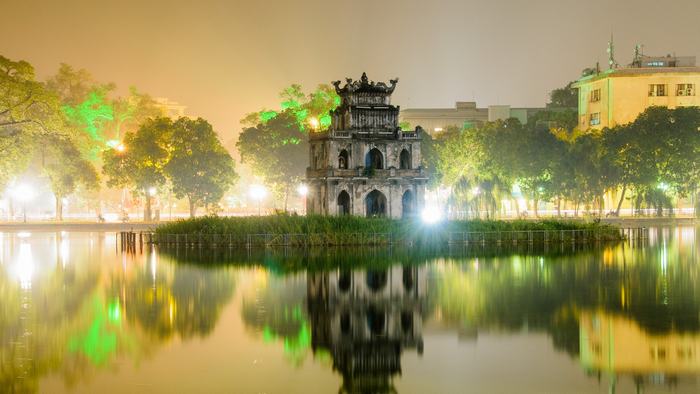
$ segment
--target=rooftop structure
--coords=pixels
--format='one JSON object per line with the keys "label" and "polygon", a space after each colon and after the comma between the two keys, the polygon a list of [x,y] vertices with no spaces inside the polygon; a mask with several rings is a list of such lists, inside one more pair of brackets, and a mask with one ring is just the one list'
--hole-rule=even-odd
{"label": "rooftop structure", "polygon": [[400,114],[400,120],[411,125],[419,125],[429,133],[438,133],[451,126],[462,127],[478,126],[488,121],[504,120],[510,118],[517,118],[522,124],[527,123],[528,119],[534,114],[546,108],[515,108],[508,105],[492,105],[485,108],[478,108],[476,102],[456,102],[455,108],[412,108],[402,110]]}
{"label": "rooftop structure", "polygon": [[696,93],[696,88],[700,82],[700,67],[696,67],[695,56],[671,56],[659,57],[642,55],[637,47],[632,63],[625,67],[618,66],[611,57],[611,67],[603,72],[598,68],[585,70],[583,75],[573,86],[579,90],[579,101],[578,108],[579,118],[578,127],[582,129],[592,128],[597,129],[630,123],[649,106],[664,106],[670,108],[685,106],[700,106],[700,100]]}

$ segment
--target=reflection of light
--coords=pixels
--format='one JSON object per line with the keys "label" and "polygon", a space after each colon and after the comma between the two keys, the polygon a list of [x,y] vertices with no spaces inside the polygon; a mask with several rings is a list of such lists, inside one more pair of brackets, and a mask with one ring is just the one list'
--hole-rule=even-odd
{"label": "reflection of light", "polygon": [[63,267],[65,267],[68,259],[69,251],[69,244],[67,239],[63,238],[62,238],[60,242],[59,253],[61,261]]}
{"label": "reflection of light", "polygon": [[150,258],[151,272],[153,281],[155,282],[156,276],[156,253],[151,253]]}
{"label": "reflection of light", "polygon": [[424,223],[429,224],[433,224],[438,222],[442,220],[442,211],[437,207],[433,205],[427,205],[421,213],[421,218]]}
{"label": "reflection of light", "polygon": [[19,251],[15,268],[15,273],[20,282],[21,289],[30,289],[32,277],[34,273],[34,264],[32,254],[31,245],[27,242],[22,242],[20,245]]}
{"label": "reflection of light", "polygon": [[20,232],[16,235],[20,238],[27,238],[31,236],[31,233],[29,232]]}

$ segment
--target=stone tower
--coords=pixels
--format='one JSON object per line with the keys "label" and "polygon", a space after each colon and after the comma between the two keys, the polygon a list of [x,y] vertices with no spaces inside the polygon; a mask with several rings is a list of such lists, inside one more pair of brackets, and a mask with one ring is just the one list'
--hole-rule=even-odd
{"label": "stone tower", "polygon": [[332,83],[342,100],[340,106],[331,112],[332,123],[328,130],[309,132],[309,151],[310,165],[307,170],[309,193],[307,199],[307,212],[312,214],[374,216],[395,218],[410,217],[422,209],[427,178],[421,164],[421,149],[422,129],[418,127],[410,132],[402,131],[398,125],[399,107],[391,105],[390,99],[399,79],[390,80],[390,84],[370,81],[364,73],[358,82],[348,78],[346,84],[341,89],[339,81]]}

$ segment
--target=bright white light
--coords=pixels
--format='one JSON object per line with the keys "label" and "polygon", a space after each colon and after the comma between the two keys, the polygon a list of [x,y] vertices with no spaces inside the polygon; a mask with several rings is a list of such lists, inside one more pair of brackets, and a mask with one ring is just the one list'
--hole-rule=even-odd
{"label": "bright white light", "polygon": [[31,233],[29,232],[20,232],[16,235],[20,238],[27,238],[31,236]]}
{"label": "bright white light", "polygon": [[475,196],[479,195],[481,191],[479,187],[477,186],[472,189],[472,194]]}
{"label": "bright white light", "polygon": [[421,218],[424,223],[429,224],[433,224],[441,221],[443,216],[441,211],[438,207],[434,206],[426,206],[423,210],[421,214]]}
{"label": "bright white light", "polygon": [[31,201],[35,196],[35,191],[30,185],[25,183],[20,184],[16,185],[10,189],[10,194],[14,199],[25,202]]}
{"label": "bright white light", "polygon": [[251,185],[249,189],[249,193],[250,197],[257,201],[261,201],[262,200],[266,197],[267,193],[267,189],[262,185],[256,184],[252,185]]}
{"label": "bright white light", "polygon": [[27,242],[22,242],[19,247],[19,251],[14,269],[14,273],[20,283],[21,289],[31,289],[33,275],[35,270],[31,247],[31,245]]}
{"label": "bright white light", "polygon": [[126,148],[125,147],[123,144],[119,143],[120,144],[116,145],[115,149],[119,152],[124,152]]}
{"label": "bright white light", "polygon": [[320,123],[318,119],[314,117],[312,117],[311,119],[310,117],[309,123],[311,126],[313,130],[317,130],[320,124]]}
{"label": "bright white light", "polygon": [[434,130],[434,132],[442,132],[443,130],[443,128],[441,127],[435,127]]}
{"label": "bright white light", "polygon": [[150,187],[148,190],[148,194],[151,196],[155,196],[157,192],[157,189],[154,187]]}
{"label": "bright white light", "polygon": [[106,222],[114,222],[118,221],[119,217],[120,216],[116,213],[106,213],[102,216],[104,217]]}
{"label": "bright white light", "polygon": [[302,184],[298,186],[297,191],[299,194],[300,195],[305,197],[308,193],[309,190],[307,185],[303,184]]}

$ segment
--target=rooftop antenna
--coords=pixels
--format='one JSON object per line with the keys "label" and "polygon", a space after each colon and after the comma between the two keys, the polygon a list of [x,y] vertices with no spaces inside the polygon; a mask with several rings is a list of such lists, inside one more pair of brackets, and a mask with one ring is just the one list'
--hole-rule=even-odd
{"label": "rooftop antenna", "polygon": [[611,31],[611,35],[610,40],[608,43],[607,54],[608,52],[608,59],[609,69],[613,69],[618,67],[618,65],[614,57],[614,47],[613,34]]}

